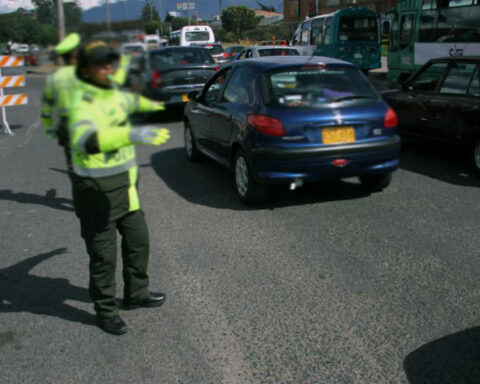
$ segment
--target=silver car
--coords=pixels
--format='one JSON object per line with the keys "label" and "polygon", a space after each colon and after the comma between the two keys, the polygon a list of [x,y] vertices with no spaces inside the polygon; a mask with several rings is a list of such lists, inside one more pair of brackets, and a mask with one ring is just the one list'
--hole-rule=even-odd
{"label": "silver car", "polygon": [[237,60],[262,57],[269,56],[296,56],[300,55],[299,51],[295,48],[279,45],[267,45],[263,46],[257,46],[247,47],[237,55]]}

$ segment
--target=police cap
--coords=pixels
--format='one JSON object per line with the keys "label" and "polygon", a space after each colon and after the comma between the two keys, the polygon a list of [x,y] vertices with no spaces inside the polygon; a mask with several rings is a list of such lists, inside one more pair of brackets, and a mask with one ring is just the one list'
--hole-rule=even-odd
{"label": "police cap", "polygon": [[72,51],[78,48],[81,39],[79,34],[77,33],[71,33],[65,37],[55,48],[56,53],[59,55],[63,55]]}
{"label": "police cap", "polygon": [[95,41],[85,45],[79,50],[78,59],[78,67],[82,68],[91,65],[100,64],[111,63],[115,62],[119,60],[120,56],[119,52],[113,47],[109,45],[102,41]]}

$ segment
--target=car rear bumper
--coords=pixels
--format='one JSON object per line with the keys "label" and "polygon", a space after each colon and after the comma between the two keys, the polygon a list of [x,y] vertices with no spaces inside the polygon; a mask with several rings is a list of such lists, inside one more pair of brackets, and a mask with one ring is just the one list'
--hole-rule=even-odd
{"label": "car rear bumper", "polygon": [[152,89],[147,92],[145,96],[153,100],[162,101],[166,104],[185,104],[189,101],[188,94],[193,91],[201,91],[203,87],[203,84],[197,84],[189,86],[175,87],[162,88],[157,90],[156,89]]}
{"label": "car rear bumper", "polygon": [[[278,147],[258,147],[252,149],[250,159],[254,176],[259,181],[266,184],[279,184],[288,183],[297,178],[309,181],[328,179],[336,179],[373,174],[382,174],[392,172],[399,166],[400,137],[396,135],[387,139],[369,142],[344,145],[335,145],[307,147],[282,148]],[[338,164],[333,164],[336,159]]]}

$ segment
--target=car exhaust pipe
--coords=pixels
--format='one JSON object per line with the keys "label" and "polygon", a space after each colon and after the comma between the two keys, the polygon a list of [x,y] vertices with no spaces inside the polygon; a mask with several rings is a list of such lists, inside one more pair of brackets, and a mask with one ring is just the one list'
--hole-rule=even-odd
{"label": "car exhaust pipe", "polygon": [[302,186],[303,184],[303,180],[299,178],[297,178],[291,183],[290,184],[289,189],[293,191],[294,190],[297,188]]}

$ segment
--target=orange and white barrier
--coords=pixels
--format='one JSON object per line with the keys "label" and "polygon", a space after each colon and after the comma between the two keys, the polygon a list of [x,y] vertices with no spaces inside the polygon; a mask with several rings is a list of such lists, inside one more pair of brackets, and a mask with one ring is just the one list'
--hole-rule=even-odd
{"label": "orange and white barrier", "polygon": [[0,67],[16,67],[23,66],[24,64],[24,60],[23,56],[0,56]]}
{"label": "orange and white barrier", "polygon": [[28,103],[28,97],[24,94],[16,94],[12,95],[8,95],[0,96],[0,107],[23,105],[24,105]]}
{"label": "orange and white barrier", "polygon": [[13,87],[17,87],[24,86],[25,84],[25,75],[21,75],[19,76],[8,76],[0,77],[0,88]]}
{"label": "orange and white barrier", "polygon": [[28,97],[24,94],[15,94],[5,95],[3,89],[7,87],[19,87],[25,85],[25,75],[9,76],[2,76],[2,68],[9,67],[19,67],[24,65],[24,60],[22,56],[0,56],[0,105],[2,117],[2,122],[6,134],[13,135],[6,118],[6,107],[11,106],[24,105],[28,103]]}

